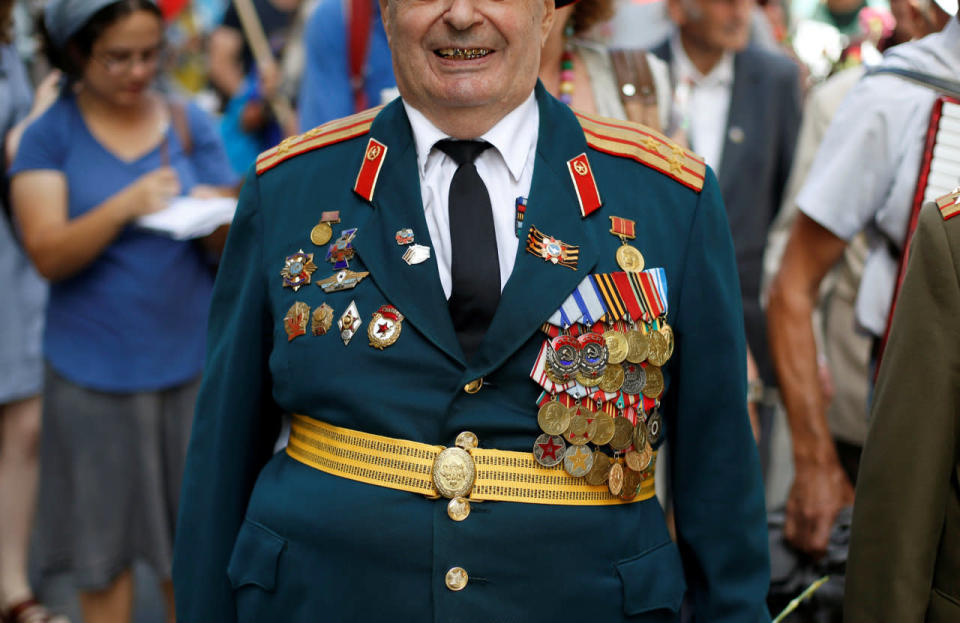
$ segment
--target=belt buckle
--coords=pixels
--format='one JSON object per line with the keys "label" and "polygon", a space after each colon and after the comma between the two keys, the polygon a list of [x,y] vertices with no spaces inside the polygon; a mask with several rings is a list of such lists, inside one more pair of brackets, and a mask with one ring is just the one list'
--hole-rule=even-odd
{"label": "belt buckle", "polygon": [[476,465],[468,449],[476,447],[476,436],[471,433],[466,432],[460,434],[457,439],[457,446],[446,448],[440,452],[434,461],[432,469],[432,477],[435,488],[444,498],[451,499],[468,496],[474,484],[476,476]]}

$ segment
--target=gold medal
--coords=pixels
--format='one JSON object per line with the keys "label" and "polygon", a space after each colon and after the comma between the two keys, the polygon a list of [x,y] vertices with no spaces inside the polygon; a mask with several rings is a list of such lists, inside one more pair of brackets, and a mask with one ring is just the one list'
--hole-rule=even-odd
{"label": "gold medal", "polygon": [[310,239],[312,243],[318,246],[326,245],[331,240],[333,231],[332,227],[329,223],[321,222],[312,228],[310,235]]}
{"label": "gold medal", "polygon": [[639,330],[635,329],[630,331],[627,335],[628,351],[626,358],[629,362],[637,364],[643,362],[648,358],[650,351],[650,343],[649,336],[643,333]]}
{"label": "gold medal", "polygon": [[623,385],[625,374],[621,365],[608,365],[602,378],[599,384],[599,388],[606,393],[614,393],[619,391]]}
{"label": "gold medal", "polygon": [[634,425],[625,417],[616,417],[614,420],[615,431],[613,436],[609,442],[610,446],[615,450],[624,450],[632,444]]}
{"label": "gold medal", "polygon": [[609,475],[613,465],[612,461],[607,455],[597,449],[594,453],[594,459],[592,468],[584,477],[587,483],[594,486],[598,486],[605,483]]}
{"label": "gold medal", "polygon": [[635,450],[634,452],[637,456],[637,471],[642,472],[649,468],[653,459],[653,452],[649,443],[646,443],[640,451]]}
{"label": "gold medal", "polygon": [[[642,415],[638,415],[637,422],[634,428],[632,444],[633,442],[634,451],[639,452],[648,442],[648,434],[647,427]],[[642,469],[641,467],[638,471]]]}
{"label": "gold medal", "polygon": [[629,465],[628,468],[624,470],[622,490],[618,496],[623,500],[630,500],[637,496],[643,478],[642,474],[629,468]]}
{"label": "gold medal", "polygon": [[618,248],[616,255],[616,260],[621,269],[627,272],[641,272],[645,264],[643,256],[639,250],[627,244],[624,244]]}
{"label": "gold medal", "polygon": [[642,471],[641,462],[642,462],[642,458],[640,454],[634,450],[630,450],[624,456],[627,467],[631,470],[639,472]]}
{"label": "gold medal", "polygon": [[571,415],[570,410],[562,405],[559,401],[553,400],[542,405],[538,413],[538,423],[542,431],[549,435],[560,435],[564,434],[570,425]]}
{"label": "gold medal", "polygon": [[642,391],[643,394],[649,398],[654,399],[658,398],[664,389],[664,380],[662,372],[659,367],[653,365],[649,365],[645,368],[646,374],[646,383]]}
{"label": "gold medal", "polygon": [[581,371],[576,372],[576,379],[579,383],[585,387],[590,388],[598,386],[602,382],[603,378],[602,375],[592,378],[586,375]]}
{"label": "gold medal", "polygon": [[673,333],[672,327],[664,322],[659,331],[664,337],[667,345],[665,358],[668,362],[674,351],[675,345],[674,331]]}
{"label": "gold medal", "polygon": [[573,417],[567,430],[564,434],[565,440],[574,446],[582,446],[588,443],[594,438],[597,426],[595,418],[589,418],[581,412]]}
{"label": "gold medal", "polygon": [[598,446],[605,445],[611,441],[615,433],[615,425],[614,418],[602,412],[595,413],[595,420],[596,428],[592,442]]}
{"label": "gold medal", "polygon": [[622,489],[624,482],[624,470],[619,462],[614,462],[609,472],[607,482],[610,493],[615,496],[619,496],[622,491]]}
{"label": "gold medal", "polygon": [[648,336],[650,346],[647,360],[652,364],[656,366],[661,366],[666,363],[668,356],[668,349],[667,338],[659,331],[651,331]]}
{"label": "gold medal", "polygon": [[326,334],[332,326],[334,310],[327,304],[325,303],[313,311],[312,318],[312,322],[311,326],[313,335],[318,336]]}
{"label": "gold medal", "polygon": [[608,330],[603,335],[608,351],[608,364],[618,364],[626,359],[629,348],[626,335],[614,330]]}

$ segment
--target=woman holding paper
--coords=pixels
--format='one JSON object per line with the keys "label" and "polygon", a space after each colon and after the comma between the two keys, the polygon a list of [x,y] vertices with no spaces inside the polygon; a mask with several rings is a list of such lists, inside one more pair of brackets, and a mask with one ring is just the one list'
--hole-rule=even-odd
{"label": "woman holding paper", "polygon": [[133,223],[141,216],[163,209],[176,195],[212,195],[235,182],[213,126],[200,109],[171,102],[153,88],[163,52],[164,29],[160,10],[149,0],[53,0],[46,5],[44,18],[48,54],[67,79],[56,102],[26,129],[11,171],[13,204],[27,252],[40,273],[51,281],[43,347],[46,362],[39,504],[37,518],[42,570],[72,570],[86,622],[130,620],[133,593],[130,564],[138,558],[150,563],[162,579],[172,606],[172,590],[168,581],[181,471],[204,354],[204,338],[212,275],[201,247],[190,241],[178,241],[138,228]]}

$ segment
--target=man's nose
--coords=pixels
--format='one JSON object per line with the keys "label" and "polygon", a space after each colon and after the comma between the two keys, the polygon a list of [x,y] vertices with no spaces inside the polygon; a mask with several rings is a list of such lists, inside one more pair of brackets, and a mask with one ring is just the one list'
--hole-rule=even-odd
{"label": "man's nose", "polygon": [[482,21],[483,17],[477,6],[479,4],[477,0],[451,0],[448,8],[444,14],[444,21],[453,28],[459,31],[467,30]]}

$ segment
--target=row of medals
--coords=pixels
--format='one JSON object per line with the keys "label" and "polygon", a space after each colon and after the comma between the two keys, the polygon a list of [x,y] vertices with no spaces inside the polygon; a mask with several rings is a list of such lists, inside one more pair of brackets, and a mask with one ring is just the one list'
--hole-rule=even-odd
{"label": "row of medals", "polygon": [[[646,414],[641,399],[637,401],[636,425],[619,409],[615,418],[598,409],[595,413],[579,401],[568,408],[554,397],[540,407],[538,414],[538,424],[542,432],[533,445],[534,458],[545,467],[554,467],[562,463],[566,472],[574,477],[581,477],[592,486],[607,485],[612,495],[628,500],[636,497],[644,480],[650,476],[653,469],[653,446],[658,445],[663,433],[663,422],[658,407]],[[588,331],[577,337],[564,333],[552,339],[547,349],[545,372],[552,382],[562,385],[575,380],[586,388],[596,387],[605,392],[641,395],[657,400],[665,388],[661,367],[671,358],[674,348],[674,335],[671,327],[663,321],[656,329],[648,324],[645,331],[635,325],[622,332],[611,325],[602,335]],[[613,453],[612,458],[601,449],[608,444]]]}

